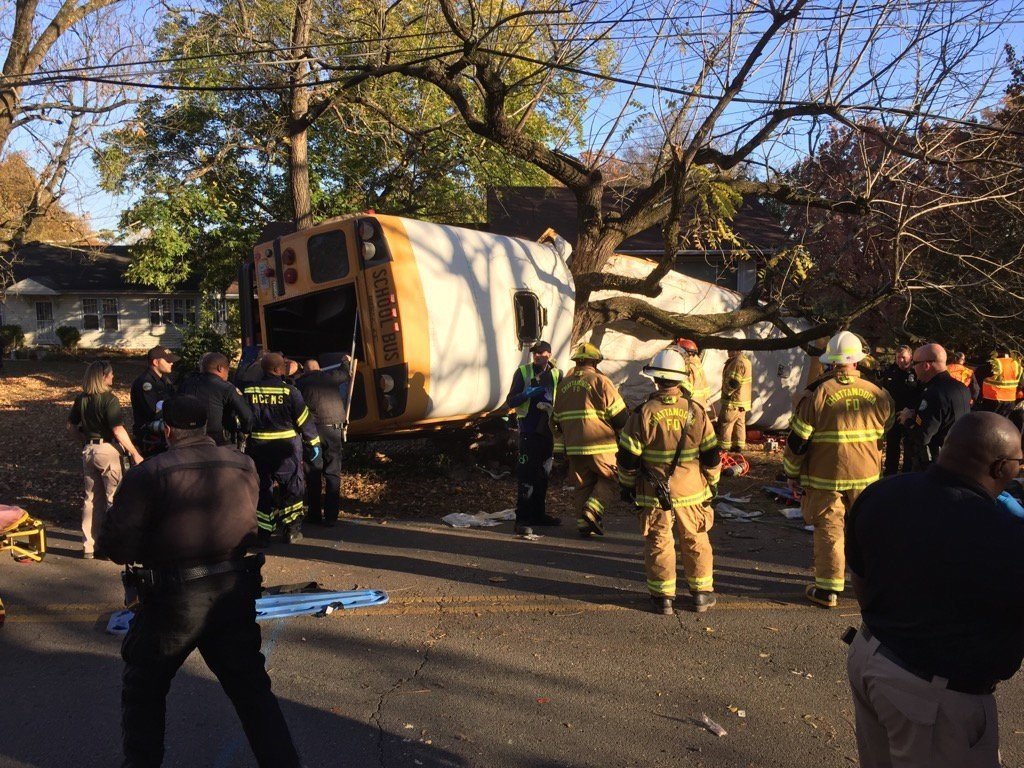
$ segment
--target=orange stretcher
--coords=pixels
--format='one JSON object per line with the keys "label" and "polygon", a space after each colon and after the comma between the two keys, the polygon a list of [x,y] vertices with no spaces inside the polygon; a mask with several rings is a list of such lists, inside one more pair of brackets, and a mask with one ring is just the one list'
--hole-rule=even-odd
{"label": "orange stretcher", "polygon": [[12,557],[19,562],[40,562],[46,554],[46,536],[45,525],[39,520],[32,518],[23,508],[0,504],[0,551],[10,550]]}

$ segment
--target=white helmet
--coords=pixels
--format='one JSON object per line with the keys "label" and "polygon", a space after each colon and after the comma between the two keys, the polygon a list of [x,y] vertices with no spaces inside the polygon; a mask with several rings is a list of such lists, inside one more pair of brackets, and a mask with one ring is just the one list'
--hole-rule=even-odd
{"label": "white helmet", "polygon": [[827,364],[848,364],[860,362],[867,356],[861,339],[854,333],[847,331],[841,331],[833,336],[828,342],[824,354],[819,357],[820,362]]}
{"label": "white helmet", "polygon": [[676,382],[685,382],[689,377],[686,358],[683,352],[677,347],[669,347],[656,354],[649,363],[642,370],[642,374],[650,378]]}

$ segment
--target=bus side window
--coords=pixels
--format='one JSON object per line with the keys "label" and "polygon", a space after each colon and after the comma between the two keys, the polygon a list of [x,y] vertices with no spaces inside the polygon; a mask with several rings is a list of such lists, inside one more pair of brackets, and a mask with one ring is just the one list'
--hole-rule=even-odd
{"label": "bus side window", "polygon": [[515,292],[513,297],[515,314],[517,341],[521,349],[542,339],[543,328],[547,323],[547,311],[540,303],[539,297],[533,291],[521,290]]}

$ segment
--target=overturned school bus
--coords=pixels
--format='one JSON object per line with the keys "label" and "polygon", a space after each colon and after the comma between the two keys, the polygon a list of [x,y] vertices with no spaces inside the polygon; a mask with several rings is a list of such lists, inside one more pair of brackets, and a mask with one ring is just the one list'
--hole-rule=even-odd
{"label": "overturned school bus", "polygon": [[567,364],[576,291],[566,261],[568,246],[561,242],[540,243],[398,217],[368,213],[343,217],[260,244],[240,271],[240,288],[243,344],[279,351],[295,359],[340,359],[345,352],[355,360],[348,434],[353,437],[385,436],[469,423],[501,408],[512,376],[523,359],[523,348],[542,338],[551,343],[555,360]]}

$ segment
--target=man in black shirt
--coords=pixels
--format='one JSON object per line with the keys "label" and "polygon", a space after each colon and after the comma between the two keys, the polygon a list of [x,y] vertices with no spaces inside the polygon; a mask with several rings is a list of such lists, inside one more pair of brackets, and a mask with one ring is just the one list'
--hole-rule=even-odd
{"label": "man in black shirt", "polygon": [[[878,384],[887,391],[893,399],[897,413],[906,408],[916,406],[920,399],[919,381],[912,365],[913,354],[910,346],[903,345],[897,349],[894,362],[883,370],[878,380]],[[903,470],[908,471],[909,457],[906,428],[897,420],[886,434],[886,446],[884,464],[884,475],[891,475],[900,471],[901,447],[903,451]]]}
{"label": "man in black shirt", "polygon": [[304,375],[298,378],[295,383],[312,415],[320,438],[323,455],[322,467],[310,462],[306,462],[306,496],[307,506],[306,521],[331,527],[339,518],[342,463],[344,446],[343,432],[348,416],[349,372],[351,361],[348,355],[340,356],[335,364],[334,356],[324,355],[324,362],[329,366],[329,370],[321,370],[318,360],[312,358],[306,362]]}
{"label": "man in black shirt", "polygon": [[215,352],[209,352],[202,357],[199,364],[200,372],[192,375],[183,382],[178,390],[178,394],[195,396],[207,406],[207,433],[219,446],[236,442],[237,435],[250,433],[252,427],[253,415],[250,406],[235,387],[228,382],[229,363],[225,355]]}
{"label": "man in black shirt", "polygon": [[907,429],[911,471],[925,470],[936,458],[950,429],[956,420],[970,411],[970,393],[968,388],[959,381],[953,379],[946,369],[946,352],[940,345],[932,343],[921,346],[914,352],[912,365],[919,379],[925,386],[916,408],[906,408],[900,414],[900,419]]}
{"label": "man in black shirt", "polygon": [[961,417],[950,431],[936,464],[926,471],[883,479],[865,490],[849,512],[845,547],[864,624],[852,639],[847,665],[855,705],[857,737],[861,768],[919,767],[924,768],[995,768],[999,765],[994,686],[1018,672],[1024,653],[1024,524],[995,500],[1018,474],[1023,460],[1020,434],[1007,419],[996,414],[975,412]]}
{"label": "man in black shirt", "polygon": [[170,376],[173,366],[180,358],[169,349],[162,346],[156,346],[149,350],[147,357],[149,363],[146,372],[137,377],[131,386],[130,395],[133,417],[133,434],[137,446],[144,458],[166,450],[167,445],[164,438],[160,421],[160,406],[174,394],[174,388]]}
{"label": "man in black shirt", "polygon": [[141,563],[146,579],[139,584],[141,603],[123,643],[122,730],[125,768],[152,768],[161,765],[164,751],[165,699],[173,677],[189,655],[197,648],[233,703],[260,768],[297,768],[300,762],[264,666],[260,629],[256,622],[255,601],[259,588],[259,561],[243,557],[257,530],[258,477],[252,460],[232,446],[218,447],[206,434],[206,407],[197,398],[185,396],[169,400],[163,407],[163,431],[171,448],[127,472],[97,541],[97,551],[122,564]]}

